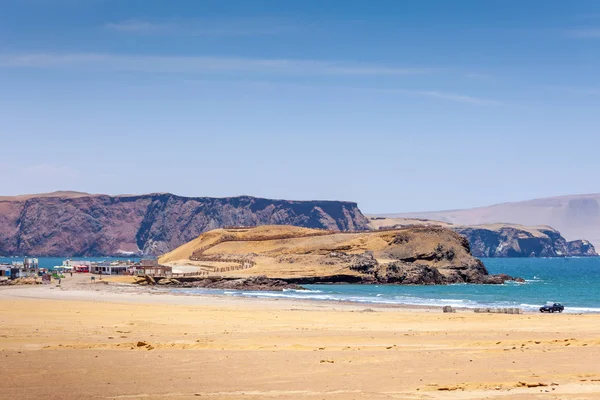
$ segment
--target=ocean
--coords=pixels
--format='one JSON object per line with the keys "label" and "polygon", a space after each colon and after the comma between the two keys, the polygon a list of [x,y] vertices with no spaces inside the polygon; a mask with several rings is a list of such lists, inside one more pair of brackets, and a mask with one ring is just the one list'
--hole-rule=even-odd
{"label": "ocean", "polygon": [[[481,259],[491,273],[503,273],[523,278],[527,281],[522,284],[509,282],[502,285],[480,285],[462,284],[439,286],[354,285],[303,285],[307,291],[262,292],[218,291],[220,294],[261,298],[290,298],[333,301],[348,301],[369,304],[448,305],[471,308],[482,307],[519,307],[528,311],[535,311],[547,301],[562,302],[567,313],[600,313],[600,258],[518,258],[506,259]],[[216,292],[204,289],[177,289],[177,291],[200,294]]]}
{"label": "ocean", "polygon": [[[526,310],[535,311],[547,301],[561,302],[565,307],[565,312],[576,313],[600,312],[600,258],[509,258],[481,259],[492,274],[502,273],[523,278],[527,281],[523,284],[509,282],[503,285],[477,285],[463,284],[440,286],[353,285],[304,285],[305,291],[264,292],[200,289],[171,289],[177,292],[189,294],[205,294],[209,293],[236,296],[263,298],[290,298],[335,301],[350,301],[367,304],[449,305],[469,308],[482,307],[520,307]],[[61,265],[64,258],[39,258],[40,267],[51,268],[56,265]],[[92,261],[137,260],[136,258],[104,258],[85,258]],[[22,261],[22,258],[0,258],[0,262]]]}
{"label": "ocean", "polygon": [[[68,258],[64,257],[39,257],[38,260],[40,269],[41,268],[53,269],[56,266],[61,266],[63,261],[68,259],[73,260],[83,260],[99,262],[104,261],[112,262],[115,261],[125,261],[129,260],[134,261],[138,261],[141,259],[138,257],[72,257]],[[24,259],[24,257],[0,257],[0,264],[7,263],[5,264],[10,264],[13,262],[22,262]]]}

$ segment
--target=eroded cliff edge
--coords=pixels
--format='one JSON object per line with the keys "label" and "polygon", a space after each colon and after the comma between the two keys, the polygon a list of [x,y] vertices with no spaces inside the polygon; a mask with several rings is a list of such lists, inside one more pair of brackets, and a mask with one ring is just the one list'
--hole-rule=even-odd
{"label": "eroded cliff edge", "polygon": [[368,221],[353,202],[331,201],[296,201],[263,199],[245,196],[227,198],[183,197],[170,194],[159,194],[120,196],[57,193],[53,194],[0,198],[0,256],[20,255],[51,256],[102,256],[124,254],[138,254],[157,255],[171,250],[195,238],[202,233],[216,228],[230,226],[255,226],[269,224],[288,224],[306,227],[342,231],[367,229]]}
{"label": "eroded cliff edge", "polygon": [[559,231],[548,226],[526,226],[515,224],[500,223],[469,226],[456,225],[445,222],[424,219],[404,218],[390,218],[378,216],[369,216],[371,229],[388,229],[415,226],[436,226],[451,229],[465,237],[470,243],[472,254],[477,257],[593,257],[598,255],[592,243],[586,239],[567,241]]}
{"label": "eroded cliff edge", "polygon": [[594,246],[588,240],[580,240],[567,242],[559,232],[549,227],[532,228],[513,226],[502,226],[498,227],[474,226],[476,227],[455,228],[455,231],[467,238],[471,245],[473,254],[478,257],[586,257],[597,256]]}
{"label": "eroded cliff edge", "polygon": [[498,284],[515,278],[504,275],[490,275],[482,262],[471,255],[469,243],[465,238],[449,229],[434,227],[416,227],[385,231],[375,231],[360,233],[344,233],[313,230],[289,226],[264,226],[250,229],[219,229],[202,234],[196,239],[159,258],[160,263],[172,266],[176,270],[180,268],[196,268],[199,275],[208,277],[215,276],[240,279],[262,276],[297,284],[326,283],[434,284],[471,283]]}

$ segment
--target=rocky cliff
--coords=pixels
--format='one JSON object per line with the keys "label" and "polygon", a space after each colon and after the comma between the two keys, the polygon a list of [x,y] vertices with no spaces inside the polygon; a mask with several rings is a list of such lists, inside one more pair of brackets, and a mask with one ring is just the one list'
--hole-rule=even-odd
{"label": "rocky cliff", "polygon": [[433,227],[415,227],[402,229],[359,233],[336,233],[289,226],[264,226],[250,229],[219,229],[202,234],[196,239],[159,258],[160,263],[172,266],[174,271],[196,269],[196,273],[201,277],[215,276],[240,279],[262,276],[295,284],[327,283],[435,284],[466,283],[498,284],[514,278],[504,275],[489,275],[483,263],[472,255],[466,239],[449,229]]}
{"label": "rocky cliff", "polygon": [[574,240],[576,241],[567,242],[567,246],[568,252],[570,256],[589,257],[598,256],[594,246],[590,242],[586,240]]}
{"label": "rocky cliff", "polygon": [[586,240],[580,240],[568,242],[563,238],[559,232],[549,227],[532,228],[508,225],[494,226],[458,227],[453,229],[465,237],[470,243],[473,254],[478,257],[544,257],[597,256],[594,246]]}
{"label": "rocky cliff", "polygon": [[139,254],[157,255],[171,250],[209,230],[229,226],[255,226],[267,224],[284,224],[341,231],[367,229],[368,222],[355,203],[335,201],[295,201],[262,199],[245,196],[228,198],[190,198],[167,194],[158,194],[122,196],[62,193],[0,198],[0,255],[71,256],[100,256],[132,253]]}
{"label": "rocky cliff", "polygon": [[596,246],[600,246],[600,193],[594,194],[571,195],[538,199],[520,202],[498,204],[492,206],[468,209],[428,212],[422,212],[399,214],[388,214],[384,217],[397,218],[422,218],[430,220],[442,221],[456,225],[471,226],[501,222],[511,224],[517,224],[525,226],[539,226],[543,225],[550,226],[559,231],[569,241],[585,238]]}
{"label": "rocky cliff", "polygon": [[587,240],[581,240],[567,241],[560,232],[548,226],[540,226],[536,227],[502,223],[470,226],[456,225],[447,222],[413,218],[376,216],[369,216],[369,227],[374,230],[421,226],[435,226],[448,228],[464,236],[470,243],[472,254],[477,257],[589,257],[598,255],[592,243]]}

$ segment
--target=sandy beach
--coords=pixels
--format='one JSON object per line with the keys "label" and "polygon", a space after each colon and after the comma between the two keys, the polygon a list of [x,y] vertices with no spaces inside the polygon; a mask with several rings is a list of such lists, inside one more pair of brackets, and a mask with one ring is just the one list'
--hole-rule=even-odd
{"label": "sandy beach", "polygon": [[352,304],[207,296],[153,295],[151,291],[108,284],[89,284],[75,278],[65,278],[62,288],[50,286],[0,288],[0,399],[318,399],[595,399],[600,398],[600,315],[536,314],[512,315],[476,314],[469,310],[445,315],[438,309],[377,307]]}

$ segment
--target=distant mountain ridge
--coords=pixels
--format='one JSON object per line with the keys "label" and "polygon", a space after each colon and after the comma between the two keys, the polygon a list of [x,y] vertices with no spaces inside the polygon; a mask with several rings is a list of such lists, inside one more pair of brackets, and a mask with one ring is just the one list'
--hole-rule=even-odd
{"label": "distant mountain ridge", "polygon": [[504,203],[490,206],[469,209],[391,214],[382,214],[381,216],[396,218],[422,218],[447,222],[458,225],[477,225],[499,223],[511,223],[530,226],[548,225],[561,232],[567,241],[586,239],[596,246],[600,246],[600,194],[583,194],[552,197],[518,202]]}
{"label": "distant mountain ridge", "polygon": [[450,229],[465,237],[469,243],[472,254],[476,257],[592,257],[597,255],[594,245],[584,239],[568,241],[556,230],[549,226],[526,226],[515,224],[504,224],[500,223],[469,226],[451,224],[447,222],[422,219],[398,218],[390,218],[379,216],[367,216],[370,220],[370,227],[375,230],[416,226],[438,226]]}
{"label": "distant mountain ridge", "polygon": [[470,244],[473,255],[480,257],[590,257],[598,255],[593,245],[586,240],[567,241],[558,231],[549,227],[544,227],[533,229],[516,225],[502,225],[497,226],[486,225],[467,227],[454,227],[454,231],[467,238]]}
{"label": "distant mountain ridge", "polygon": [[27,195],[0,198],[0,254],[5,256],[18,255],[47,256],[100,256],[124,254],[137,254],[158,255],[171,250],[191,240],[206,231],[227,226],[253,226],[270,224],[277,225],[289,224],[303,227],[327,229],[340,231],[355,230],[366,230],[368,222],[354,202],[330,201],[295,201],[266,199],[243,196],[226,198],[184,197],[166,193],[114,196],[73,192],[56,192],[42,195]]}

